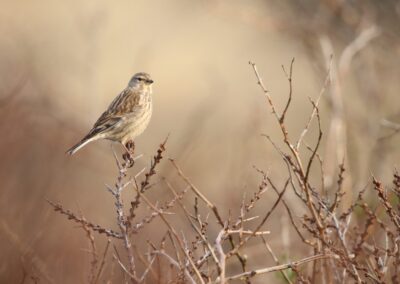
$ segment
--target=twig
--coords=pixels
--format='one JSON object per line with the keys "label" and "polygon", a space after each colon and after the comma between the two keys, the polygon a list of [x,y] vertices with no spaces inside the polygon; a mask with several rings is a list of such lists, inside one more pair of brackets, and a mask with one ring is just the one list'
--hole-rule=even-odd
{"label": "twig", "polygon": [[329,85],[331,81],[330,82],[331,77],[330,73],[332,64],[332,59],[333,57],[331,55],[330,59],[327,72],[322,89],[321,89],[319,94],[315,103],[315,107],[313,104],[313,109],[309,119],[301,134],[300,135],[295,147],[298,151],[299,150],[301,143],[308,131],[311,123],[317,112],[318,107],[320,100],[322,96],[325,92]]}
{"label": "twig", "polygon": [[[271,248],[263,236],[260,236],[261,239],[263,243],[274,260],[277,265],[280,265],[280,263],[274,252],[273,252]],[[287,282],[291,284],[292,282],[283,270],[280,271],[280,272]]]}
{"label": "twig", "polygon": [[250,238],[254,237],[256,234],[261,228],[267,220],[281,200],[288,186],[289,180],[289,178],[285,184],[284,188],[280,194],[279,193],[278,199],[277,199],[272,207],[266,214],[255,230],[253,230],[252,234],[248,236],[242,241],[233,249],[227,254],[227,257],[229,257],[236,253],[242,246],[250,240]]}
{"label": "twig", "polygon": [[270,95],[269,92],[264,85],[262,80],[258,72],[258,71],[257,67],[255,63],[251,61],[249,61],[249,63],[252,67],[256,76],[257,80],[257,83],[261,88],[264,93],[272,110],[272,112],[277,120],[280,121],[280,117],[276,111]]}
{"label": "twig", "polygon": [[[188,220],[189,221],[199,237],[202,239],[203,243],[207,246],[208,250],[213,258],[215,262],[217,265],[218,272],[221,273],[222,268],[221,267],[217,257],[216,256],[212,247],[211,246],[211,245],[207,240],[201,231],[192,221],[189,213],[180,200],[179,199],[178,203],[182,209],[183,209]],[[174,195],[174,196],[178,196],[176,192],[171,185],[171,184],[166,181],[167,187],[168,187]]]}
{"label": "twig", "polygon": [[278,271],[284,270],[290,268],[308,263],[309,262],[315,261],[320,259],[331,258],[337,258],[337,256],[332,254],[320,254],[312,256],[311,256],[300,260],[285,264],[269,267],[261,269],[254,270],[227,277],[226,280],[227,281],[238,279],[244,279],[247,277],[253,277],[257,275]]}
{"label": "twig", "polygon": [[[263,85],[255,63],[249,62],[253,69],[257,78],[258,82],[264,93],[266,95],[272,110],[279,124],[283,137],[284,142],[289,149],[293,156],[295,160],[296,164],[286,156],[285,158],[293,167],[297,177],[302,182],[302,186],[305,193],[307,202],[306,203],[308,208],[311,212],[318,228],[321,236],[323,235],[323,225],[321,219],[316,211],[314,203],[312,200],[309,185],[307,181],[306,175],[299,153],[294,146],[290,143],[286,127],[284,123],[276,112],[274,105],[270,96]],[[293,81],[289,80],[289,85],[291,85]]]}
{"label": "twig", "polygon": [[117,238],[118,239],[122,239],[123,237],[121,234],[114,231],[110,229],[106,229],[100,226],[87,221],[84,219],[79,217],[73,213],[69,210],[62,207],[62,205],[55,203],[49,200],[45,200],[53,207],[54,211],[61,213],[61,214],[66,215],[69,220],[73,220],[81,225],[85,224],[84,225],[96,232],[101,233],[99,234],[104,234],[109,237]]}
{"label": "twig", "polygon": [[[173,258],[163,251],[153,251],[152,254],[158,254],[163,256],[167,258],[170,263],[174,266],[178,268],[178,270],[181,269],[181,268],[178,262],[173,259]],[[185,275],[192,284],[196,284],[195,280],[193,278],[189,272],[185,267],[184,269]]]}
{"label": "twig", "polygon": [[[201,274],[197,268],[191,257],[185,249],[184,245],[182,241],[179,237],[176,231],[166,219],[163,214],[159,215],[163,222],[166,224],[170,231],[175,237],[181,249],[184,253],[188,259],[189,262],[196,274],[200,282],[200,283],[204,283]],[[137,192],[144,201],[154,210],[161,213],[159,209],[152,204],[147,198],[146,196],[141,193],[139,189],[135,187],[135,188]]]}
{"label": "twig", "polygon": [[339,61],[339,73],[344,74],[348,71],[352,60],[357,53],[367,46],[369,42],[381,34],[380,29],[376,25],[372,25],[372,26],[368,28],[363,30],[343,51]]}
{"label": "twig", "polygon": [[[180,176],[198,197],[203,200],[206,204],[213,212],[218,222],[223,229],[225,225],[218,211],[218,208],[203,195],[197,188],[189,179],[189,178],[184,175],[182,171],[173,159],[170,158],[169,160],[177,171],[179,176]],[[237,252],[235,254],[236,256],[239,260],[241,264],[243,271],[245,271],[246,263],[246,259]],[[229,236],[229,240],[232,248],[236,247],[231,236]]]}
{"label": "twig", "polygon": [[115,202],[117,217],[117,223],[120,229],[121,234],[124,242],[125,249],[127,253],[129,262],[129,274],[133,280],[136,280],[137,283],[135,264],[134,256],[132,252],[132,246],[129,237],[128,227],[125,221],[126,219],[124,214],[122,196],[121,197],[122,191],[128,183],[124,185],[123,180],[126,171],[130,165],[127,161],[124,166],[120,169],[120,173],[117,179],[117,182],[115,186],[115,190],[110,190],[114,197],[116,202]]}
{"label": "twig", "polygon": [[226,233],[226,229],[222,229],[219,233],[215,241],[216,252],[217,251],[219,255],[219,262],[218,262],[221,269],[219,273],[219,283],[221,284],[225,284],[226,282],[225,278],[226,262],[226,256],[222,247],[222,240]]}
{"label": "twig", "polygon": [[[289,82],[289,93],[287,102],[285,107],[279,120],[280,123],[284,123],[285,117],[291,102],[292,98],[293,89],[292,84],[292,78],[293,66],[295,59],[296,58],[292,58],[292,62],[291,60],[289,75],[286,71],[283,65],[282,64],[282,68]],[[255,67],[255,64],[254,65]]]}
{"label": "twig", "polygon": [[106,257],[111,241],[112,240],[108,239],[103,255],[101,263],[93,283],[97,283],[103,271],[104,265],[105,265]]}
{"label": "twig", "polygon": [[[97,249],[96,248],[94,237],[91,230],[90,229],[84,222],[82,225],[83,230],[86,232],[86,235],[89,241],[91,248],[90,252],[92,256],[90,273],[89,278],[89,283],[95,283],[96,273],[98,261]],[[81,215],[83,220],[86,219]]]}

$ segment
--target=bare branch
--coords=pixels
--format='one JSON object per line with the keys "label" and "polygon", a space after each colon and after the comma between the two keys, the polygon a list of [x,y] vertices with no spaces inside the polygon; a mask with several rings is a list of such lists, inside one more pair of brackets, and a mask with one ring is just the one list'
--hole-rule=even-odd
{"label": "bare branch", "polygon": [[253,277],[257,275],[288,269],[297,266],[305,264],[309,262],[315,261],[320,259],[331,258],[337,258],[337,256],[336,255],[328,254],[320,254],[312,256],[311,256],[294,262],[265,268],[261,269],[254,270],[239,274],[231,276],[226,278],[227,281],[238,279],[244,279],[247,277]]}

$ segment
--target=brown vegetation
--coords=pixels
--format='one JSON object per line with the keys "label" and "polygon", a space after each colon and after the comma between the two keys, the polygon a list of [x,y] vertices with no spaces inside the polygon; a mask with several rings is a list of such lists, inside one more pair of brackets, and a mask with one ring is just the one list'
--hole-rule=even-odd
{"label": "brown vegetation", "polygon": [[[397,0],[321,0],[190,1],[180,0],[142,1],[122,0],[118,2],[42,0],[38,2],[3,1],[0,11],[0,133],[0,283],[71,283],[174,282],[291,283],[302,282],[325,283],[398,283],[399,251],[399,142],[400,6]],[[136,140],[135,156],[120,152],[120,146],[111,151],[108,142],[97,142],[71,158],[64,155],[66,149],[84,135],[101,112],[126,84],[133,73],[147,71],[154,77],[154,115],[146,132]],[[136,161],[132,168],[122,165],[132,158]],[[169,132],[168,141],[158,148]],[[246,65],[249,58],[258,64]]]}
{"label": "brown vegetation", "polygon": [[[309,175],[316,175],[312,169],[312,163],[319,163],[319,173],[324,180],[323,162],[318,152],[322,136],[321,124],[318,104],[322,91],[316,102],[310,98],[312,111],[309,121],[296,141],[292,141],[286,126],[286,115],[291,104],[293,93],[293,59],[288,70],[283,69],[289,83],[289,96],[283,111],[279,113],[257,70],[255,63],[250,62],[259,84],[280,127],[285,148],[278,147],[271,137],[266,136],[280,155],[287,168],[287,177],[283,186],[279,187],[264,170],[256,169],[261,174],[261,183],[250,199],[244,196],[240,208],[231,208],[228,216],[223,217],[218,206],[211,202],[189,179],[173,159],[169,161],[186,184],[180,191],[164,180],[173,197],[167,202],[160,204],[158,199],[152,200],[146,195],[147,191],[162,190],[156,185],[150,184],[151,177],[156,174],[156,167],[163,157],[167,140],[160,147],[153,159],[148,172],[143,168],[132,176],[128,176],[131,158],[126,153],[123,164],[116,157],[119,173],[115,185],[106,187],[115,200],[116,220],[119,228],[118,232],[94,224],[57,204],[49,202],[55,210],[81,226],[86,232],[92,256],[89,283],[96,283],[101,276],[112,281],[112,276],[102,274],[108,254],[113,255],[113,260],[123,272],[125,281],[136,283],[226,283],[233,280],[242,280],[250,283],[252,278],[261,274],[279,271],[287,283],[342,283],[352,281],[359,283],[373,282],[377,283],[398,282],[400,258],[400,218],[398,203],[400,196],[400,176],[395,172],[392,186],[385,187],[375,178],[359,194],[349,207],[343,207],[345,164],[339,165],[339,173],[334,191],[327,192],[323,182],[312,183]],[[310,254],[284,264],[280,264],[268,242],[269,235],[277,232],[264,230],[265,224],[279,204],[284,207],[299,241],[309,248]],[[252,246],[259,246],[274,257],[276,265],[259,268],[250,267],[244,253],[253,238]],[[160,218],[165,226],[165,232],[161,234],[159,244],[147,240],[147,246],[137,247],[133,245],[135,239],[147,239],[142,232],[143,226],[150,226],[154,218]],[[276,195],[274,204],[261,215],[254,215],[253,207],[262,202],[267,193]],[[314,119],[317,123],[318,131],[314,146],[305,145],[303,139]],[[100,258],[92,231],[109,238],[104,252]],[[297,197],[294,208],[286,203],[285,194],[289,187]],[[363,193],[372,186],[377,204],[369,205]],[[191,230],[183,230],[172,222],[173,219],[183,219],[189,223]],[[134,190],[136,196],[132,201],[122,200],[123,190]],[[305,147],[310,151],[307,158],[300,158],[299,147]],[[147,207],[148,215],[138,216],[136,212],[141,205]],[[124,250],[115,247],[109,251],[110,245],[122,241]],[[209,230],[210,223],[215,223],[220,229],[213,232]],[[299,213],[298,207],[305,208],[304,216],[295,218]],[[190,194],[188,201],[183,203],[183,196]],[[128,214],[124,204],[130,204]],[[329,84],[330,70],[325,84]],[[242,271],[235,268],[235,261]],[[201,214],[198,207],[204,207]],[[309,270],[303,267],[309,264]]]}

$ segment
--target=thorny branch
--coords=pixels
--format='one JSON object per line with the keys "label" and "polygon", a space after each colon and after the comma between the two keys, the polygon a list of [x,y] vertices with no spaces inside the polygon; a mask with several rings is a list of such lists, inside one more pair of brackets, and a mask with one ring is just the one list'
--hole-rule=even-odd
{"label": "thorny branch", "polygon": [[[343,183],[346,179],[344,162],[338,166],[337,185],[328,192],[324,187],[324,176],[323,161],[319,153],[323,137],[319,107],[320,99],[330,83],[330,66],[322,88],[316,100],[310,99],[312,111],[295,144],[293,144],[286,125],[294,94],[293,78],[294,62],[293,58],[288,70],[282,67],[289,84],[289,94],[282,113],[278,111],[260,76],[255,63],[250,62],[259,86],[265,96],[282,134],[282,149],[269,135],[265,135],[279,154],[285,166],[283,173],[287,176],[278,181],[261,169],[255,168],[261,175],[261,180],[248,199],[244,193],[238,208],[229,208],[229,214],[225,218],[224,211],[217,202],[211,202],[205,193],[199,190],[183,172],[174,159],[170,159],[171,164],[185,184],[184,189],[176,188],[175,182],[163,178],[161,183],[150,184],[150,180],[157,174],[156,169],[163,159],[167,139],[163,142],[151,160],[148,170],[140,169],[131,177],[127,176],[136,164],[133,155],[134,144],[126,146],[128,151],[124,155],[122,164],[116,159],[119,172],[115,186],[107,186],[115,201],[117,231],[101,227],[66,209],[62,205],[48,201],[55,211],[83,227],[90,242],[92,254],[90,272],[90,283],[106,282],[108,268],[115,265],[121,269],[125,281],[136,283],[226,283],[237,281],[248,283],[255,277],[272,272],[280,272],[288,283],[346,283],[351,281],[359,283],[399,283],[400,251],[400,218],[398,201],[400,197],[400,176],[396,171],[393,175],[393,183],[390,188],[373,177],[371,184],[374,203],[370,204],[364,194],[368,187],[364,188],[347,209],[343,207],[342,198],[344,194]],[[294,243],[311,250],[313,255],[292,261],[280,259],[264,236],[272,237],[278,233],[273,227],[267,227],[271,214],[282,209],[279,213],[288,215],[292,231],[296,233],[301,241]],[[275,265],[256,269],[247,268],[247,259],[252,257],[259,247],[267,249]],[[317,124],[316,145],[308,145],[304,141],[314,119]],[[98,246],[93,231],[107,237],[108,241],[101,257],[95,250]],[[143,233],[143,228],[152,225],[157,218],[166,226],[152,231],[158,233],[148,236]],[[122,195],[123,190],[133,187],[135,196],[130,199]],[[112,240],[114,249],[113,262],[109,265],[107,255]],[[313,165],[316,158],[319,162],[318,177]],[[157,186],[158,193],[153,196],[149,189]],[[168,201],[163,191],[165,187],[170,191]],[[311,263],[308,269],[300,270],[299,266]],[[314,179],[322,180],[322,185],[315,185]],[[301,152],[301,145],[305,145],[305,153]],[[120,255],[121,247],[127,258]],[[274,201],[268,207],[266,200]],[[292,274],[287,273],[286,269],[291,269]],[[128,201],[129,210],[124,205]],[[161,238],[160,242],[152,240]]]}

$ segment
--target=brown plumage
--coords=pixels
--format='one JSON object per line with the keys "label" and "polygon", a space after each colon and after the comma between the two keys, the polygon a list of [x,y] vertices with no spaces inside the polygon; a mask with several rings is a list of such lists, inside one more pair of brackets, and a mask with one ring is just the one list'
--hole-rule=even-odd
{"label": "brown plumage", "polygon": [[66,152],[71,155],[89,143],[99,139],[106,139],[119,142],[124,145],[135,138],[143,132],[147,126],[150,120],[152,112],[151,86],[153,81],[147,73],[138,73],[133,76],[128,85],[111,103],[106,111],[101,115],[87,135],[78,143]]}

